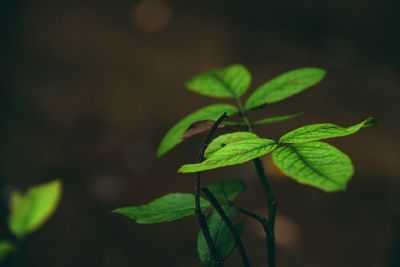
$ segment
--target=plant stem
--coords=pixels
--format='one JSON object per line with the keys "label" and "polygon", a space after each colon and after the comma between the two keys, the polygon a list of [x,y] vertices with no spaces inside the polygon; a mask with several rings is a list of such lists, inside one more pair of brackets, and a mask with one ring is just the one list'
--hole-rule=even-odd
{"label": "plant stem", "polygon": [[[260,158],[253,159],[253,162],[260,182],[267,199],[268,215],[268,221],[262,223],[266,236],[267,249],[268,259],[268,267],[276,267],[275,249],[276,251],[275,240],[275,219],[277,207],[277,203],[276,199],[268,182],[265,172],[263,164]],[[247,125],[247,129],[249,132],[253,132],[252,125],[249,120],[244,109],[242,104],[239,98],[235,99],[244,123]]]}
{"label": "plant stem", "polygon": [[201,175],[198,171],[195,186],[195,213],[202,233],[205,238],[206,242],[211,254],[214,261],[217,265],[217,266],[221,267],[223,266],[221,262],[220,258],[216,249],[210,233],[209,230],[206,218],[202,212],[201,210],[200,201],[200,189]]}
{"label": "plant stem", "polygon": [[243,245],[241,241],[240,237],[232,223],[222,208],[218,201],[215,197],[208,189],[209,188],[204,188],[202,189],[204,193],[210,201],[213,206],[217,211],[235,239],[236,244],[238,248],[242,261],[245,267],[250,267],[250,265],[247,254]]}
{"label": "plant stem", "polygon": [[262,161],[258,158],[253,161],[258,175],[264,191],[267,197],[268,213],[268,223],[265,225],[263,225],[267,236],[266,240],[268,248],[268,255],[269,267],[276,267],[275,250],[276,250],[275,245],[275,219],[277,207],[277,202],[266,177]]}
{"label": "plant stem", "polygon": [[[218,267],[223,267],[223,263],[218,254],[211,236],[209,230],[206,218],[202,212],[200,203],[201,183],[201,172],[197,172],[197,176],[195,186],[195,213],[202,233],[205,238],[206,242],[214,261]],[[199,157],[198,159],[201,163],[204,159],[204,155],[205,151],[211,140],[213,135],[221,122],[227,117],[226,113],[222,114],[218,119],[211,128],[207,134],[204,141],[202,146],[199,151]]]}

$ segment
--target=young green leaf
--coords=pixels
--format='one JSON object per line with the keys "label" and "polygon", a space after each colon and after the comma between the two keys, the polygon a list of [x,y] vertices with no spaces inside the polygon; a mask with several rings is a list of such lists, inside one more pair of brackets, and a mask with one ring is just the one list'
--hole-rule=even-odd
{"label": "young green leaf", "polygon": [[8,219],[8,224],[11,231],[17,238],[21,238],[30,233],[36,230],[44,223],[45,223],[55,210],[61,197],[62,185],[59,179],[45,184],[32,187],[25,193],[13,192],[11,196],[11,208],[10,215]]}
{"label": "young green leaf", "polygon": [[245,190],[246,186],[240,179],[231,179],[227,180],[217,181],[207,186],[209,190],[215,197],[220,203],[228,203],[233,201]]}
{"label": "young green leaf", "polygon": [[[207,221],[209,228],[211,237],[214,242],[216,250],[221,260],[226,259],[233,251],[236,245],[235,239],[232,235],[225,223],[217,211],[213,211]],[[201,231],[198,236],[198,254],[203,266],[208,267],[213,267],[217,266],[213,261],[212,256],[209,250],[205,239]],[[237,212],[235,206],[223,206],[224,211],[230,220],[234,218]],[[237,224],[236,223],[235,228],[238,234],[241,235],[243,228],[244,223],[241,222]]]}
{"label": "young green leaf", "polygon": [[[195,199],[194,195],[185,193],[172,193],[163,196],[147,204],[139,206],[119,208],[113,211],[114,212],[125,216],[135,221],[139,224],[150,224],[173,221],[186,217],[190,216],[195,215]],[[211,205],[206,199],[201,199],[201,207],[203,211]]]}
{"label": "young green leaf", "polygon": [[228,116],[234,114],[238,112],[237,108],[231,105],[227,104],[216,104],[214,105],[208,106],[200,109],[189,115],[184,118],[176,124],[170,129],[162,140],[160,144],[157,152],[157,156],[160,157],[164,154],[183,141],[183,136],[188,128],[192,125],[197,122],[208,120],[217,120],[225,111]]}
{"label": "young green leaf", "polygon": [[248,132],[233,132],[235,133],[230,133],[222,135],[216,138],[210,143],[205,151],[205,158],[208,158],[217,151],[228,144],[239,141],[248,139],[259,138],[256,134]]}
{"label": "young green leaf", "polygon": [[14,249],[14,245],[13,244],[9,242],[4,240],[0,240],[0,262],[6,258]]}
{"label": "young green leaf", "polygon": [[186,83],[187,88],[199,94],[213,97],[218,98],[239,98],[247,90],[250,85],[251,81],[251,75],[247,69],[242,65],[232,65],[225,68],[209,71],[198,75]]}
{"label": "young green leaf", "polygon": [[280,138],[280,143],[301,143],[318,140],[337,137],[346,136],[357,132],[362,128],[372,126],[376,124],[376,120],[371,117],[361,122],[346,128],[333,124],[329,123],[317,124],[309,125],[301,127],[286,134]]}
{"label": "young green leaf", "polygon": [[276,123],[286,121],[300,116],[304,114],[302,113],[296,113],[298,114],[282,115],[265,118],[260,120],[255,121],[253,125],[257,126],[258,125],[263,125]]}
{"label": "young green leaf", "polygon": [[255,138],[251,139],[248,139],[228,144],[219,150],[217,151],[204,161],[200,163],[183,165],[177,172],[184,173],[190,173],[213,169],[227,166],[236,165],[240,164],[261,156],[265,155],[270,152],[274,150],[277,146],[274,140],[267,139],[261,138]]}
{"label": "young green leaf", "polygon": [[350,158],[345,154],[336,148],[326,143],[320,142],[311,142],[307,143],[293,144],[279,148],[272,153],[274,163],[287,175],[293,178],[300,183],[310,185],[328,192],[332,192],[345,190],[348,182],[353,174],[353,167]]}
{"label": "young green leaf", "polygon": [[263,84],[250,96],[246,102],[245,107],[246,110],[250,110],[268,104],[274,103],[283,100],[304,90],[314,85],[323,79],[325,75],[325,70],[318,68],[313,68],[309,67],[307,68],[303,68],[290,71],[282,74]]}

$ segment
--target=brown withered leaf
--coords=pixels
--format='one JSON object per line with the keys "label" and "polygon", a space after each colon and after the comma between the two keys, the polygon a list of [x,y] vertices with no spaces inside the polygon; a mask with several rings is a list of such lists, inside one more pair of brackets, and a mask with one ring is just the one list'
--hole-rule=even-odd
{"label": "brown withered leaf", "polygon": [[[183,139],[187,139],[196,135],[197,135],[208,132],[210,130],[214,123],[214,121],[210,120],[206,120],[204,121],[200,121],[193,124],[189,127],[183,135]],[[219,128],[223,128],[226,126],[221,124],[217,127]]]}

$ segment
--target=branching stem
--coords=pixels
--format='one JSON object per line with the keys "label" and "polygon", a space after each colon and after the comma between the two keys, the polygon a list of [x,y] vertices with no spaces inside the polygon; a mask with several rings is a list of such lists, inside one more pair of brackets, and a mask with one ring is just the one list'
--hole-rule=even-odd
{"label": "branching stem", "polygon": [[[223,267],[223,264],[217,251],[214,243],[210,234],[206,218],[202,212],[200,203],[201,185],[201,172],[197,172],[197,176],[195,186],[195,213],[202,233],[205,238],[206,242],[214,261],[218,267]],[[199,151],[199,159],[198,157],[199,162],[202,162],[204,158],[204,153],[210,142],[214,133],[223,120],[228,117],[225,112],[214,124],[211,128],[207,134],[202,146]]]}

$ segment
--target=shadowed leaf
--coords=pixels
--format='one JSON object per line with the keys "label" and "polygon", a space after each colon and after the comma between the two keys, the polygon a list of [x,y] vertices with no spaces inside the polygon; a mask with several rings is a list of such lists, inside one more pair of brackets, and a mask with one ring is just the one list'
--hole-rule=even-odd
{"label": "shadowed leaf", "polygon": [[216,104],[214,105],[208,106],[200,109],[185,117],[172,127],[167,133],[164,137],[160,144],[157,152],[157,156],[160,157],[164,154],[183,141],[184,135],[188,128],[192,125],[197,122],[208,120],[216,121],[225,111],[228,116],[238,112],[237,108],[231,105],[227,104]]}
{"label": "shadowed leaf", "polygon": [[[223,220],[217,211],[213,211],[207,221],[209,228],[211,237],[214,242],[216,250],[219,256],[222,260],[226,259],[233,251],[236,246],[236,242],[234,238]],[[212,256],[209,250],[205,239],[202,233],[200,232],[197,239],[198,247],[198,254],[203,266],[210,267],[214,267],[216,266],[212,259]],[[222,206],[227,216],[231,220],[235,217],[237,212],[235,207],[231,206]],[[244,224],[245,223],[241,222],[237,224],[236,223],[235,228],[240,237],[243,229]]]}
{"label": "shadowed leaf", "polygon": [[230,180],[225,180],[217,181],[207,186],[209,190],[221,204],[228,203],[233,201],[245,190],[246,186],[240,179],[228,179]]}
{"label": "shadowed leaf", "polygon": [[[207,121],[203,121],[197,122],[191,125],[185,133],[184,132],[183,138],[186,139],[187,139],[196,135],[197,135],[208,132],[212,127],[214,125],[214,121],[209,120]],[[218,129],[223,128],[226,126],[222,124],[218,124]]]}

